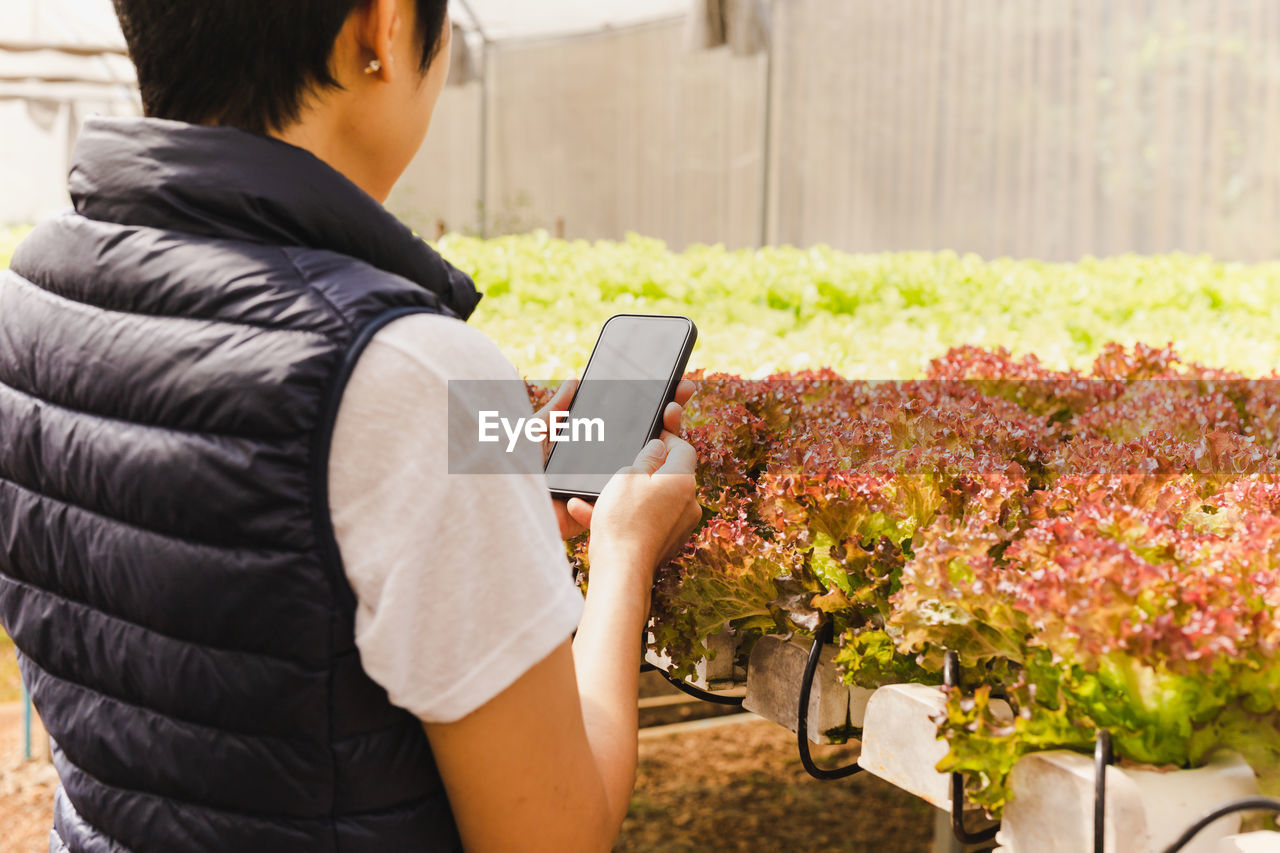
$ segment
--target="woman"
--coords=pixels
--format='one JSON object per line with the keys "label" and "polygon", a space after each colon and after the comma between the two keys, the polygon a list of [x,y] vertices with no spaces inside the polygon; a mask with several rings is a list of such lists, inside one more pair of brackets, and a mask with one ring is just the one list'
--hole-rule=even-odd
{"label": "woman", "polygon": [[[464,321],[479,300],[471,284],[380,206],[423,140],[450,61],[446,0],[231,0],[195,5],[174,0],[115,0],[149,118],[90,121],[78,144],[70,179],[75,210],[35,229],[0,280],[0,620],[17,643],[24,679],[51,734],[62,786],[56,798],[51,850],[571,850],[608,848],[624,817],[635,778],[637,671],[652,572],[697,523],[693,450],[678,437],[680,405],[667,410],[665,435],[611,482],[596,504],[554,505],[544,488],[538,447],[521,447],[504,477],[450,476],[446,437],[450,379],[508,379],[459,402],[508,411],[526,404],[513,367]],[[559,537],[591,528],[592,585],[585,604],[572,583]]]}

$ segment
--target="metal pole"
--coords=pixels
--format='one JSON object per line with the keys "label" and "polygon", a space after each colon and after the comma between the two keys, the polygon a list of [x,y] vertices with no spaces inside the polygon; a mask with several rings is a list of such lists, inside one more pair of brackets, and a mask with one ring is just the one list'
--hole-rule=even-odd
{"label": "metal pole", "polygon": [[490,90],[489,75],[491,43],[483,36],[483,51],[481,85],[480,147],[479,158],[479,198],[480,236],[486,239],[488,235],[488,163]]}
{"label": "metal pole", "polygon": [[775,45],[777,34],[777,0],[769,0],[768,7],[769,11],[766,52],[766,66],[765,97],[763,125],[763,150],[761,208],[759,242],[760,249],[766,247],[769,242],[773,143],[773,111],[775,68]]}
{"label": "metal pole", "polygon": [[23,714],[23,757],[24,761],[30,761],[32,758],[32,740],[31,736],[32,724],[32,705],[30,697],[24,682],[21,691],[22,699],[24,707]]}
{"label": "metal pole", "polygon": [[468,0],[459,0],[460,4],[470,18],[476,30],[481,36],[483,51],[481,63],[481,100],[478,191],[479,195],[478,211],[479,221],[478,231],[482,238],[487,237],[488,147],[489,129],[489,108],[490,96],[489,75],[491,42],[480,19],[473,10]]}
{"label": "metal pole", "polygon": [[106,54],[128,57],[128,52],[124,46],[104,45],[78,45],[66,43],[46,42],[18,42],[7,40],[0,40],[0,52],[30,52],[49,51],[78,56],[92,57]]}
{"label": "metal pole", "polygon": [[952,831],[951,815],[949,811],[935,808],[934,832],[932,848],[932,853],[964,853],[965,847],[955,837]]}

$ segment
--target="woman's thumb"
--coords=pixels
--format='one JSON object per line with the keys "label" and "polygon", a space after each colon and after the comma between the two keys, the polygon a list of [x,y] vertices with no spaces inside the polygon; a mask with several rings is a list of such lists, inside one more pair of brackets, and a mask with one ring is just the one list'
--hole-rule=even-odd
{"label": "woman's thumb", "polygon": [[649,475],[655,474],[663,465],[667,456],[667,447],[661,439],[653,439],[639,453],[633,466],[636,471]]}
{"label": "woman's thumb", "polygon": [[569,379],[562,383],[553,395],[546,407],[552,411],[566,411],[568,408],[577,389],[578,383],[577,379]]}

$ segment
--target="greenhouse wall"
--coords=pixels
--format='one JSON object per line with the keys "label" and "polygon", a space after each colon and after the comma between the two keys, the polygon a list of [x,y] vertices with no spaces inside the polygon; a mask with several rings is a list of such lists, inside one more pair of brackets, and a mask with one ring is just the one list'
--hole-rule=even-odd
{"label": "greenhouse wall", "polygon": [[727,51],[688,51],[682,24],[677,22],[564,42],[501,48],[494,57],[491,81],[495,103],[491,136],[489,209],[498,211],[529,199],[534,217],[545,222],[564,218],[566,231],[581,237],[615,237],[630,229],[678,244],[721,241],[734,246],[755,245],[760,239],[763,188],[765,57],[736,58]]}
{"label": "greenhouse wall", "polygon": [[[727,51],[687,50],[684,22],[675,21],[568,39],[489,46],[489,119],[485,214],[490,232],[563,227],[571,237],[612,238],[632,230],[682,245],[692,242],[722,242],[735,246],[757,245],[762,236],[764,181],[766,56],[734,57]],[[478,228],[479,114],[484,96],[480,84],[449,88],[426,147],[398,188],[391,205],[424,233],[442,219],[451,227]]]}
{"label": "greenhouse wall", "polygon": [[435,236],[438,223],[450,230],[479,230],[481,122],[481,87],[478,82],[461,86],[448,86],[442,93],[426,141],[388,198],[388,206],[421,233],[428,236]]}
{"label": "greenhouse wall", "polygon": [[[1248,261],[1280,257],[1280,5],[1272,0],[1067,0],[1044,2],[897,0],[773,0],[771,51],[739,56],[729,47],[695,49],[681,18],[564,39],[499,41],[486,47],[487,80],[447,88],[426,144],[390,200],[391,207],[428,236],[443,228],[492,234],[541,227],[573,237],[616,238],[633,231],[661,238],[677,249],[693,243],[828,245],[854,251],[942,249],[1067,261],[1087,255],[1184,251]],[[0,224],[39,218],[66,203],[64,181],[69,148],[82,118],[93,111],[134,111],[136,95],[93,86],[18,81],[35,55],[45,70],[63,77],[62,61],[50,54],[7,52],[0,44],[0,69],[13,79],[0,87],[6,137],[0,141]],[[92,77],[117,78],[121,70],[95,58]]]}
{"label": "greenhouse wall", "polygon": [[772,241],[805,245],[821,242],[852,250],[939,249],[1068,260],[1087,255],[1183,250],[1242,260],[1275,258],[1280,249],[1280,13],[1274,0],[1078,0],[1029,3],[983,0],[939,4],[930,0],[786,0],[775,5],[775,199],[769,231]]}
{"label": "greenhouse wall", "polygon": [[133,115],[139,108],[130,100],[111,98],[99,87],[62,86],[54,97],[46,91],[32,98],[15,96],[16,87],[0,87],[0,226],[31,223],[48,217],[68,207],[70,202],[66,187],[72,149],[84,119],[92,115]]}
{"label": "greenhouse wall", "polygon": [[[693,51],[679,20],[565,40],[491,45],[486,207],[490,232],[562,224],[569,237],[619,237],[631,230],[659,237],[679,248],[694,242],[829,244],[849,250],[945,249],[1060,260],[1121,253],[1208,252],[1227,259],[1256,260],[1280,255],[1280,35],[1280,6],[1269,0],[1147,0],[1028,3],[981,0],[946,5],[928,0],[779,0],[774,4],[772,57],[735,57],[729,47]],[[450,165],[407,204],[424,218],[476,224],[478,194],[467,204],[462,186],[478,186],[480,166],[473,160],[481,94],[475,85],[467,108],[449,106],[437,121],[429,159]]]}

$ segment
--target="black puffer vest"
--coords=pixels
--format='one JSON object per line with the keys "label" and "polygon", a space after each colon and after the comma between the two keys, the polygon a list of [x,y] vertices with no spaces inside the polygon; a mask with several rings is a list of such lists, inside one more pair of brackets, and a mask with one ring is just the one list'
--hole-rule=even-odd
{"label": "black puffer vest", "polygon": [[52,737],[59,776],[52,851],[380,851],[457,849],[457,831],[422,727],[364,674],[353,642],[355,602],[339,560],[329,520],[326,474],[330,433],[345,380],[364,343],[388,321],[411,311],[469,316],[479,298],[471,284],[367,195],[308,153],[271,139],[230,129],[133,119],[91,121],[79,142],[70,179],[75,210],[36,229],[0,276],[0,622],[17,643],[24,680]]}

